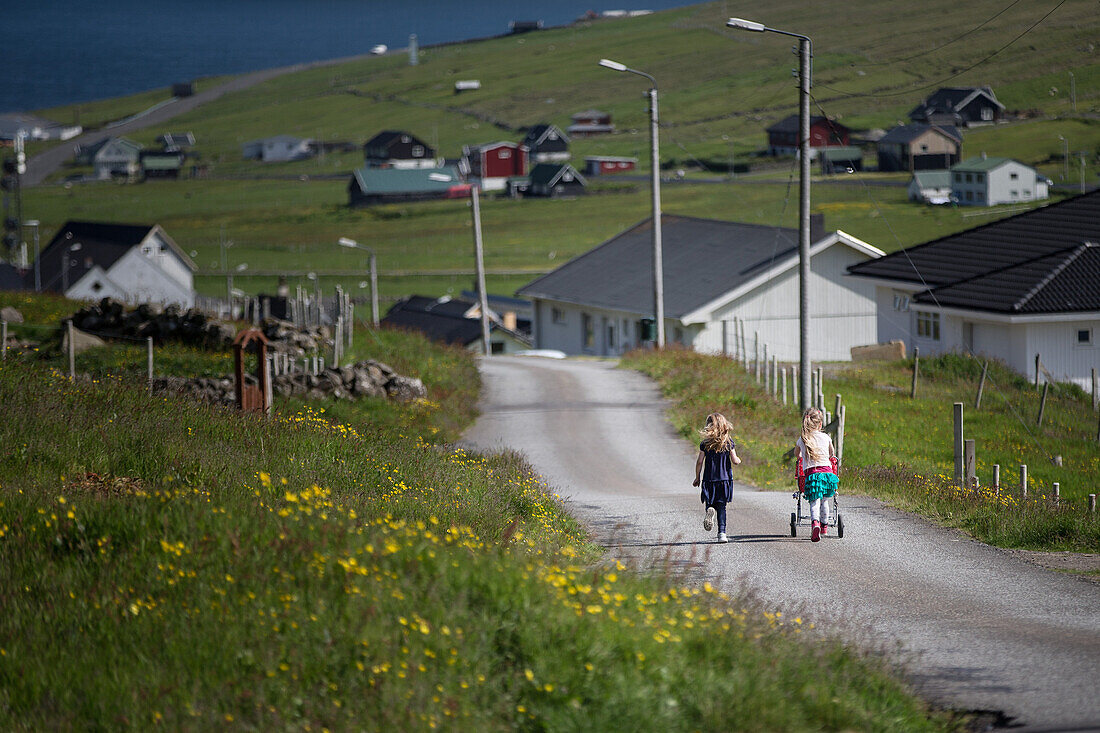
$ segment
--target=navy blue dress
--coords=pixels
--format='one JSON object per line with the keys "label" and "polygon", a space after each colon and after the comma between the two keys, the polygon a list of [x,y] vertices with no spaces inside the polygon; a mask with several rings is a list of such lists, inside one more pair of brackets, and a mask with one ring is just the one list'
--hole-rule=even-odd
{"label": "navy blue dress", "polygon": [[732,443],[730,448],[719,452],[707,450],[704,443],[700,443],[699,448],[704,454],[704,464],[701,479],[701,500],[704,505],[710,506],[716,503],[728,503],[732,501],[733,491],[732,465],[729,451],[736,447]]}

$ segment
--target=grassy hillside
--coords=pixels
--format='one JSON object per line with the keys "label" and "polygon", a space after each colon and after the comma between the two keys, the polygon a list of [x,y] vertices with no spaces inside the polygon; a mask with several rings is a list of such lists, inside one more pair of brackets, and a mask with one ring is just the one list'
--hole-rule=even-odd
{"label": "grassy hillside", "polygon": [[[559,502],[515,454],[476,456],[432,439],[468,423],[479,382],[469,354],[394,332],[358,334],[363,350],[425,380],[430,399],[406,407],[375,399],[341,406],[338,422],[319,405],[283,403],[271,420],[149,395],[113,346],[80,362],[96,379],[72,382],[33,358],[0,361],[0,581],[0,718],[4,730],[169,729],[503,730],[652,729],[671,730],[955,730],[960,721],[927,712],[882,660],[845,648],[795,613],[682,583],[673,573],[640,574],[600,557]],[[39,328],[67,304],[23,300],[24,313]],[[807,686],[806,666],[830,670]]]}
{"label": "grassy hillside", "polygon": [[[330,154],[313,160],[267,165],[241,160],[242,142],[277,133],[360,144],[382,129],[409,129],[454,158],[465,144],[520,138],[524,127],[546,120],[567,127],[571,113],[593,107],[610,111],[619,129],[616,135],[573,141],[574,160],[596,153],[638,156],[644,173],[649,145],[643,80],[597,66],[603,56],[652,72],[661,85],[662,161],[721,178],[729,161],[744,162],[765,145],[764,127],[798,109],[788,38],[725,29],[724,18],[739,14],[814,37],[814,114],[828,113],[852,127],[889,127],[940,85],[990,84],[1010,110],[1028,114],[1028,122],[965,131],[964,152],[1014,156],[1057,180],[1079,181],[1078,151],[1085,151],[1084,180],[1095,183],[1100,139],[1100,61],[1095,57],[1093,5],[1085,0],[1068,0],[1036,26],[1053,4],[983,2],[966,5],[937,0],[917,8],[868,0],[817,4],[780,0],[760,14],[748,3],[725,0],[627,20],[595,21],[526,35],[424,49],[419,66],[409,67],[401,55],[371,58],[290,74],[221,98],[171,122],[172,130],[193,130],[211,180],[126,186],[99,184],[27,191],[25,214],[40,220],[47,239],[67,217],[160,222],[200,264],[198,288],[213,295],[223,291],[218,244],[223,234],[235,243],[230,263],[247,263],[251,271],[320,272],[361,268],[355,256],[332,245],[338,236],[351,236],[378,249],[384,295],[441,294],[471,286],[469,211],[457,201],[347,210],[344,174],[361,163],[361,153]],[[647,183],[643,180],[574,201],[496,201],[484,206],[487,266],[509,274],[490,275],[490,289],[503,294],[648,215]],[[981,224],[1004,211],[931,210],[905,201],[901,189],[874,185],[900,177],[871,174],[813,187],[813,208],[835,226],[888,251]],[[793,226],[798,213],[790,197],[791,162],[725,184],[663,187],[664,209],[676,213]],[[94,122],[130,113],[156,100],[154,93],[80,106],[81,120]],[[234,283],[249,292],[271,288],[274,278],[241,278]],[[479,78],[481,90],[454,95],[453,81]],[[150,128],[135,138],[148,145],[164,130]],[[78,111],[62,108],[45,112],[67,122]],[[361,278],[352,274],[339,282],[357,292]],[[1072,69],[1076,91],[1076,114],[1067,89]],[[1062,136],[1068,142],[1072,165],[1064,165]],[[327,289],[337,280],[321,277]]]}
{"label": "grassy hillside", "polygon": [[[1100,449],[1096,442],[1097,418],[1088,399],[1078,387],[1056,387],[1049,398],[1042,427],[1037,426],[1038,394],[1027,382],[1001,365],[992,362],[980,410],[973,409],[982,363],[953,354],[920,360],[921,379],[916,400],[909,397],[912,361],[828,366],[824,386],[827,408],[833,410],[834,394],[841,394],[847,413],[842,484],[844,493],[867,493],[973,533],[977,538],[1000,546],[1044,550],[1100,551],[1100,519],[1086,511],[1088,494],[1095,493],[1100,477]],[[762,487],[793,488],[793,465],[780,459],[793,445],[801,423],[797,406],[782,407],[738,364],[726,358],[673,350],[660,353],[635,351],[623,363],[656,378],[674,405],[671,418],[681,433],[693,441],[708,412],[718,410],[732,419],[745,462],[741,468],[747,480]],[[953,488],[952,403],[964,403],[966,437],[976,440],[976,468],[982,489],[975,493]],[[1029,465],[1029,500],[1023,502],[1019,489],[1018,465]],[[992,492],[992,465],[1001,465],[1002,493]],[[1052,504],[1054,482],[1060,483],[1061,504]],[[1063,457],[1061,467],[1051,462],[1055,455]]]}

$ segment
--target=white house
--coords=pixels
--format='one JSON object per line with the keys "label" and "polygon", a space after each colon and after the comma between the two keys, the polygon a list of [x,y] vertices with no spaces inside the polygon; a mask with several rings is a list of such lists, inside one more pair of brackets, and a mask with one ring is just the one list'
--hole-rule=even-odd
{"label": "white house", "polygon": [[1034,379],[1036,354],[1050,377],[1089,388],[1092,368],[1100,369],[1100,237],[1100,190],[1036,209],[850,267],[850,275],[875,287],[878,311],[877,342],[903,339],[909,348],[919,347],[922,354],[957,352],[1000,359],[1027,378]]}
{"label": "white house", "polygon": [[288,135],[279,135],[247,142],[242,147],[242,154],[245,159],[254,159],[263,162],[281,162],[297,160],[312,157],[312,140],[299,138]]}
{"label": "white house", "polygon": [[113,138],[108,140],[95,152],[92,162],[94,166],[96,178],[104,180],[118,177],[135,178],[141,171],[140,156],[143,146],[126,138]]}
{"label": "white house", "polygon": [[1000,204],[1013,204],[1026,203],[1049,198],[1049,181],[1035,169],[1009,158],[988,157],[984,155],[969,159],[951,167],[952,198],[960,205],[994,206]]}
{"label": "white house", "polygon": [[75,221],[67,221],[40,254],[38,264],[44,290],[57,292],[75,300],[98,300],[107,296],[130,304],[150,303],[173,304],[190,308],[194,303],[193,274],[198,268],[159,225],[138,225]]}
{"label": "white house", "polygon": [[[747,351],[767,345],[769,354],[790,362],[799,359],[798,230],[665,214],[662,218],[664,305],[666,341],[708,352],[734,352],[734,319],[744,324]],[[652,319],[654,311],[651,221],[647,219],[520,289],[517,294],[533,301],[533,335],[536,348],[560,350],[568,354],[618,355],[645,343],[645,319]],[[851,347],[876,342],[875,288],[844,275],[848,266],[882,256],[882,251],[841,231],[826,234],[817,231],[811,247],[811,359],[816,360],[848,360]]]}

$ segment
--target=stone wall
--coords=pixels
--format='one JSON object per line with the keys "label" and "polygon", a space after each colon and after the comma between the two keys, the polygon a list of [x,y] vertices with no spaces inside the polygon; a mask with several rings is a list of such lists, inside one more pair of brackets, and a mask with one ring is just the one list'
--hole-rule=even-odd
{"label": "stone wall", "polygon": [[[379,397],[401,402],[409,402],[426,396],[426,391],[420,379],[397,374],[386,364],[371,359],[353,365],[326,369],[317,374],[300,373],[280,375],[272,379],[272,389],[276,396],[299,396],[314,400],[338,399],[351,400],[367,397]],[[235,381],[232,377],[206,378],[165,377],[152,380],[154,392],[179,394],[213,404],[231,406],[235,404]],[[246,380],[255,385],[255,377],[246,374]]]}

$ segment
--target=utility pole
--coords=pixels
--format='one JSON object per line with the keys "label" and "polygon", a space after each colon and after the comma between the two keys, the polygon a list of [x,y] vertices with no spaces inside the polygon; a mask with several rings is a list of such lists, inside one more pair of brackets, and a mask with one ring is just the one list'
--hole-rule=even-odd
{"label": "utility pole", "polygon": [[484,269],[480,210],[478,186],[474,185],[471,189],[473,223],[478,293],[479,297],[479,306],[481,314],[481,323],[483,350],[485,356],[491,356],[490,329]]}

